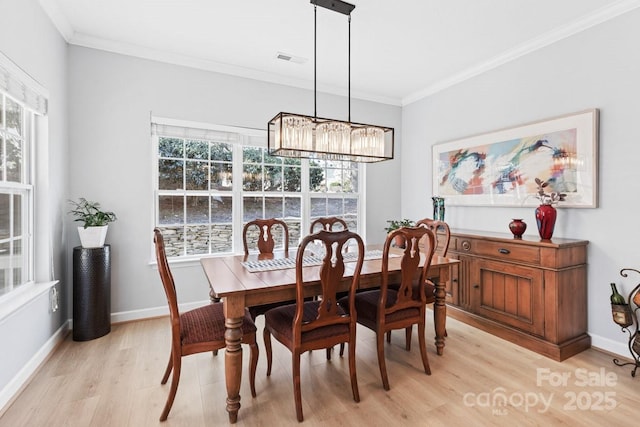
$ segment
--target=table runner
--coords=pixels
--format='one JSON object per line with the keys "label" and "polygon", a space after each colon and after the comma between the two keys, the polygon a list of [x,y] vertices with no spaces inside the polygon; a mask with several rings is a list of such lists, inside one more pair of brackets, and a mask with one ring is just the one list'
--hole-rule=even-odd
{"label": "table runner", "polygon": [[[296,267],[296,257],[289,257],[287,258],[256,260],[248,261],[240,263],[250,272],[257,272],[286,269],[291,269]],[[321,265],[323,260],[323,256],[313,255],[305,255],[303,258],[303,266],[312,266]],[[364,260],[381,259],[383,254],[382,250],[371,250],[365,252]],[[349,252],[343,255],[344,262],[356,262],[358,253],[354,252]],[[391,254],[388,256],[393,257],[399,256],[398,254]]]}

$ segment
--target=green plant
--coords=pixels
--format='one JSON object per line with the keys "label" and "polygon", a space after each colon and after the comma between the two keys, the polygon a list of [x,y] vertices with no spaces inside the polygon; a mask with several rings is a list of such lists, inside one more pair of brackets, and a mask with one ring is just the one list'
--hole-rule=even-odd
{"label": "green plant", "polygon": [[407,219],[404,219],[400,220],[387,220],[388,226],[384,228],[388,233],[399,228],[404,227],[410,227],[415,225],[414,221],[412,220]]}
{"label": "green plant", "polygon": [[99,226],[104,226],[111,222],[115,221],[117,218],[115,213],[101,210],[99,202],[92,202],[88,201],[84,198],[80,198],[79,201],[68,200],[74,209],[68,212],[75,217],[75,221],[84,222],[84,228]]}

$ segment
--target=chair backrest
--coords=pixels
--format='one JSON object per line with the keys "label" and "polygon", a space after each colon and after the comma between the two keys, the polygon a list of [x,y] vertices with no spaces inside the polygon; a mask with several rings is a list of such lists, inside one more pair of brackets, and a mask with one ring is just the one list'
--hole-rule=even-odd
{"label": "chair backrest", "polygon": [[172,332],[175,343],[177,333],[178,342],[179,344],[180,325],[180,317],[178,307],[177,298],[174,279],[170,270],[166,255],[162,232],[158,228],[154,228],[154,236],[155,250],[158,269],[165,292],[169,308],[172,326]]}
{"label": "chair backrest", "polygon": [[[364,260],[364,245],[362,239],[357,233],[346,230],[333,232],[325,230],[321,230],[316,233],[308,235],[302,240],[298,249],[296,260],[296,314],[294,318],[293,337],[300,342],[301,333],[325,326],[342,323],[351,323],[355,329],[356,320],[355,316],[348,315],[341,315],[338,311],[337,293],[343,291],[340,287],[345,271],[345,263],[343,255],[346,250],[356,247],[358,252],[349,289],[349,313],[355,313],[354,298]],[[318,310],[313,316],[315,320],[303,323],[304,304],[305,294],[305,285],[311,282],[316,284],[319,280],[321,287]],[[322,245],[324,252],[322,266],[303,269],[305,250],[309,244]],[[354,242],[354,246],[349,245]]]}
{"label": "chair backrest", "polygon": [[[417,307],[421,309],[420,305],[425,306],[426,298],[423,283],[428,283],[427,273],[434,253],[435,245],[434,233],[426,227],[418,226],[416,227],[404,227],[391,231],[387,236],[383,249],[381,290],[378,308],[379,312],[379,318],[395,311],[412,307]],[[396,301],[388,301],[389,271],[389,263],[398,261],[390,256],[390,249],[395,236],[402,236],[406,243],[400,260],[401,266],[401,278],[399,283],[394,280],[394,284],[399,286]]]}
{"label": "chair backrest", "polygon": [[448,250],[450,242],[450,229],[447,223],[443,221],[428,218],[424,218],[416,222],[416,226],[424,226],[430,229],[434,234],[436,240],[436,244],[435,253],[443,257],[446,257]]}
{"label": "chair backrest", "polygon": [[289,237],[288,226],[284,221],[273,218],[269,219],[256,219],[247,223],[243,229],[243,243],[245,256],[249,254],[249,249],[247,235],[248,230],[252,227],[257,227],[259,230],[259,235],[257,241],[257,245],[258,249],[261,254],[269,253],[273,253],[275,242],[273,235],[273,227],[278,226],[282,227],[282,231],[284,243],[284,251],[287,252],[289,248]]}
{"label": "chair backrest", "polygon": [[336,217],[322,217],[318,218],[311,223],[310,233],[315,233],[318,229],[322,229],[328,231],[340,231],[338,230],[334,230],[335,225],[341,225],[343,230],[348,230],[347,223],[343,219]]}

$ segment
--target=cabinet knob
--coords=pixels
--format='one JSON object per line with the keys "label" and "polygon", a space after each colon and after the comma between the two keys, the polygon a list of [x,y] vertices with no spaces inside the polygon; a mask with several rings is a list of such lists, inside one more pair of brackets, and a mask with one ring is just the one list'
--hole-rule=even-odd
{"label": "cabinet knob", "polygon": [[458,283],[458,279],[457,278],[453,278],[455,279],[452,279],[453,284],[454,283]]}
{"label": "cabinet knob", "polygon": [[463,241],[461,245],[463,250],[465,251],[469,251],[471,247],[471,246],[470,242],[465,240],[466,241]]}
{"label": "cabinet knob", "polygon": [[498,251],[499,253],[504,254],[510,254],[510,250],[504,248],[500,248]]}
{"label": "cabinet knob", "polygon": [[473,288],[478,289],[479,289],[480,285],[479,287],[479,284],[475,284],[474,283]]}

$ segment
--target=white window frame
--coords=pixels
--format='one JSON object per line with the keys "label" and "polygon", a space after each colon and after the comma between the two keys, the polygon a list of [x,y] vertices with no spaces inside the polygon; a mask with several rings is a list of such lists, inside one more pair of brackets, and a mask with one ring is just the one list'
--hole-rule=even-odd
{"label": "white window frame", "polygon": [[[186,134],[177,138],[206,140],[206,132],[228,132],[238,134],[238,139],[231,143],[233,147],[233,180],[234,184],[231,194],[233,201],[232,215],[233,233],[232,250],[228,252],[187,255],[168,258],[171,263],[191,263],[205,257],[225,256],[243,253],[242,235],[243,219],[242,205],[244,196],[253,195],[260,197],[278,196],[285,197],[301,197],[301,219],[300,232],[302,237],[307,234],[310,224],[310,202],[312,197],[343,198],[342,193],[312,192],[309,187],[309,161],[301,158],[301,192],[275,192],[265,191],[245,192],[242,187],[243,160],[242,151],[243,146],[267,147],[266,136],[266,130],[219,125],[190,121],[179,120],[151,115],[152,164],[153,196],[152,224],[157,227],[159,212],[159,194],[167,192],[158,188],[159,169],[158,156],[160,134],[153,129],[154,125],[185,128]],[[354,230],[363,236],[365,228],[365,165],[358,163],[358,187],[356,192],[349,194],[355,194],[358,206],[358,214],[357,218],[358,230]],[[151,264],[155,264],[155,255],[151,244]],[[209,195],[217,191],[213,190],[204,192],[194,191],[194,194],[201,193]],[[297,246],[298,241],[290,241],[290,247]],[[194,135],[188,135],[189,128],[195,130]]]}

